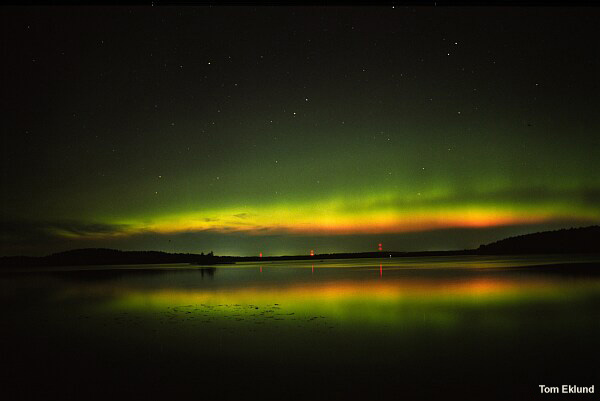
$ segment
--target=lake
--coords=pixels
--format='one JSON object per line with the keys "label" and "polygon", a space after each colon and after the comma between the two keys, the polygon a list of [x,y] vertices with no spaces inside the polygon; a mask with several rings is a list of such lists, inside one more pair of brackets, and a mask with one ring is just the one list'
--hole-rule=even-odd
{"label": "lake", "polygon": [[539,385],[559,386],[565,384],[598,387],[600,374],[600,256],[541,255],[506,257],[469,256],[296,261],[252,263],[206,267],[185,265],[107,266],[27,269],[0,272],[0,299],[4,305],[1,343],[2,391],[10,399],[86,399],[307,400],[403,400],[490,399],[507,400],[556,399],[593,399],[595,394],[541,395]]}

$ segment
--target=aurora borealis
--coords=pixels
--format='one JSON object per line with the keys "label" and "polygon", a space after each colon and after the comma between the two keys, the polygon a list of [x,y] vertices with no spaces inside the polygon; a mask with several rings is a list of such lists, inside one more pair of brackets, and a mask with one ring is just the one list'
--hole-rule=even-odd
{"label": "aurora borealis", "polygon": [[0,212],[1,255],[40,254],[88,246],[239,255],[270,255],[374,250],[379,241],[389,250],[463,249],[512,235],[548,229],[600,223],[600,135],[598,60],[600,41],[597,34],[600,11],[594,8],[390,7],[53,7],[4,8],[0,20],[3,27],[0,83],[3,113]]}

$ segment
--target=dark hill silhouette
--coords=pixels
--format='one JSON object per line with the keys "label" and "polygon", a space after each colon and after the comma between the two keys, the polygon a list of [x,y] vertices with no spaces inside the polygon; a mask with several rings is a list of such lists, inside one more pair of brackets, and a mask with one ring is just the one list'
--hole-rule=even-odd
{"label": "dark hill silhouette", "polygon": [[115,265],[138,264],[154,264],[191,263],[207,265],[218,263],[220,258],[215,256],[210,252],[209,254],[171,253],[156,251],[124,251],[102,248],[84,248],[57,253],[42,257],[31,257],[21,256],[0,258],[0,266],[66,266],[89,265]]}
{"label": "dark hill silhouette", "polygon": [[507,238],[490,244],[480,246],[477,250],[477,254],[522,254],[545,253],[600,253],[600,226],[589,226],[589,227],[565,229],[541,232]]}

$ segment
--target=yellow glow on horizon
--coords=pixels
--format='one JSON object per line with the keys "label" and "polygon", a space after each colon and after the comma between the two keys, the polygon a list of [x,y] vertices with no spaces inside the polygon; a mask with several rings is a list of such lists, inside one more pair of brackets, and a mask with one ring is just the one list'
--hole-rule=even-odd
{"label": "yellow glow on horizon", "polygon": [[203,218],[203,214],[193,213],[175,216],[166,216],[147,223],[130,223],[134,231],[148,231],[166,234],[184,232],[209,230],[222,233],[241,232],[252,235],[271,233],[283,233],[303,235],[320,234],[365,234],[414,232],[448,228],[489,227],[513,224],[540,223],[548,220],[554,216],[542,212],[534,214],[505,210],[504,211],[480,209],[462,208],[453,210],[404,212],[391,210],[367,213],[347,214],[336,213],[326,214],[321,212],[274,209],[251,213],[242,218],[236,216],[245,213],[234,210],[215,213],[216,218]]}
{"label": "yellow glow on horizon", "polygon": [[[172,234],[186,232],[209,231],[220,233],[241,233],[249,235],[276,234],[307,235],[342,235],[416,232],[452,228],[478,228],[522,224],[535,224],[563,218],[600,218],[596,211],[583,209],[575,210],[559,205],[547,205],[536,207],[524,205],[504,205],[474,204],[446,205],[419,203],[412,199],[402,199],[387,192],[377,196],[371,196],[348,199],[341,197],[327,199],[316,202],[280,203],[266,205],[236,206],[205,210],[168,213],[161,215],[119,220],[110,222],[128,227],[120,232],[93,234],[97,237],[105,237],[146,233]],[[59,232],[58,234],[74,238],[93,235]],[[433,193],[434,198],[442,195]]]}

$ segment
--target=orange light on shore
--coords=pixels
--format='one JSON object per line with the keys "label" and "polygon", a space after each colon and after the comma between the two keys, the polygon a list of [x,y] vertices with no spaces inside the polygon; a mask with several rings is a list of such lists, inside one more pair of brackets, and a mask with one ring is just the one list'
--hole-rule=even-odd
{"label": "orange light on shore", "polygon": [[260,258],[264,257],[263,256],[262,252],[260,252],[259,255]]}
{"label": "orange light on shore", "polygon": [[314,250],[310,250],[310,256],[314,256]]}

